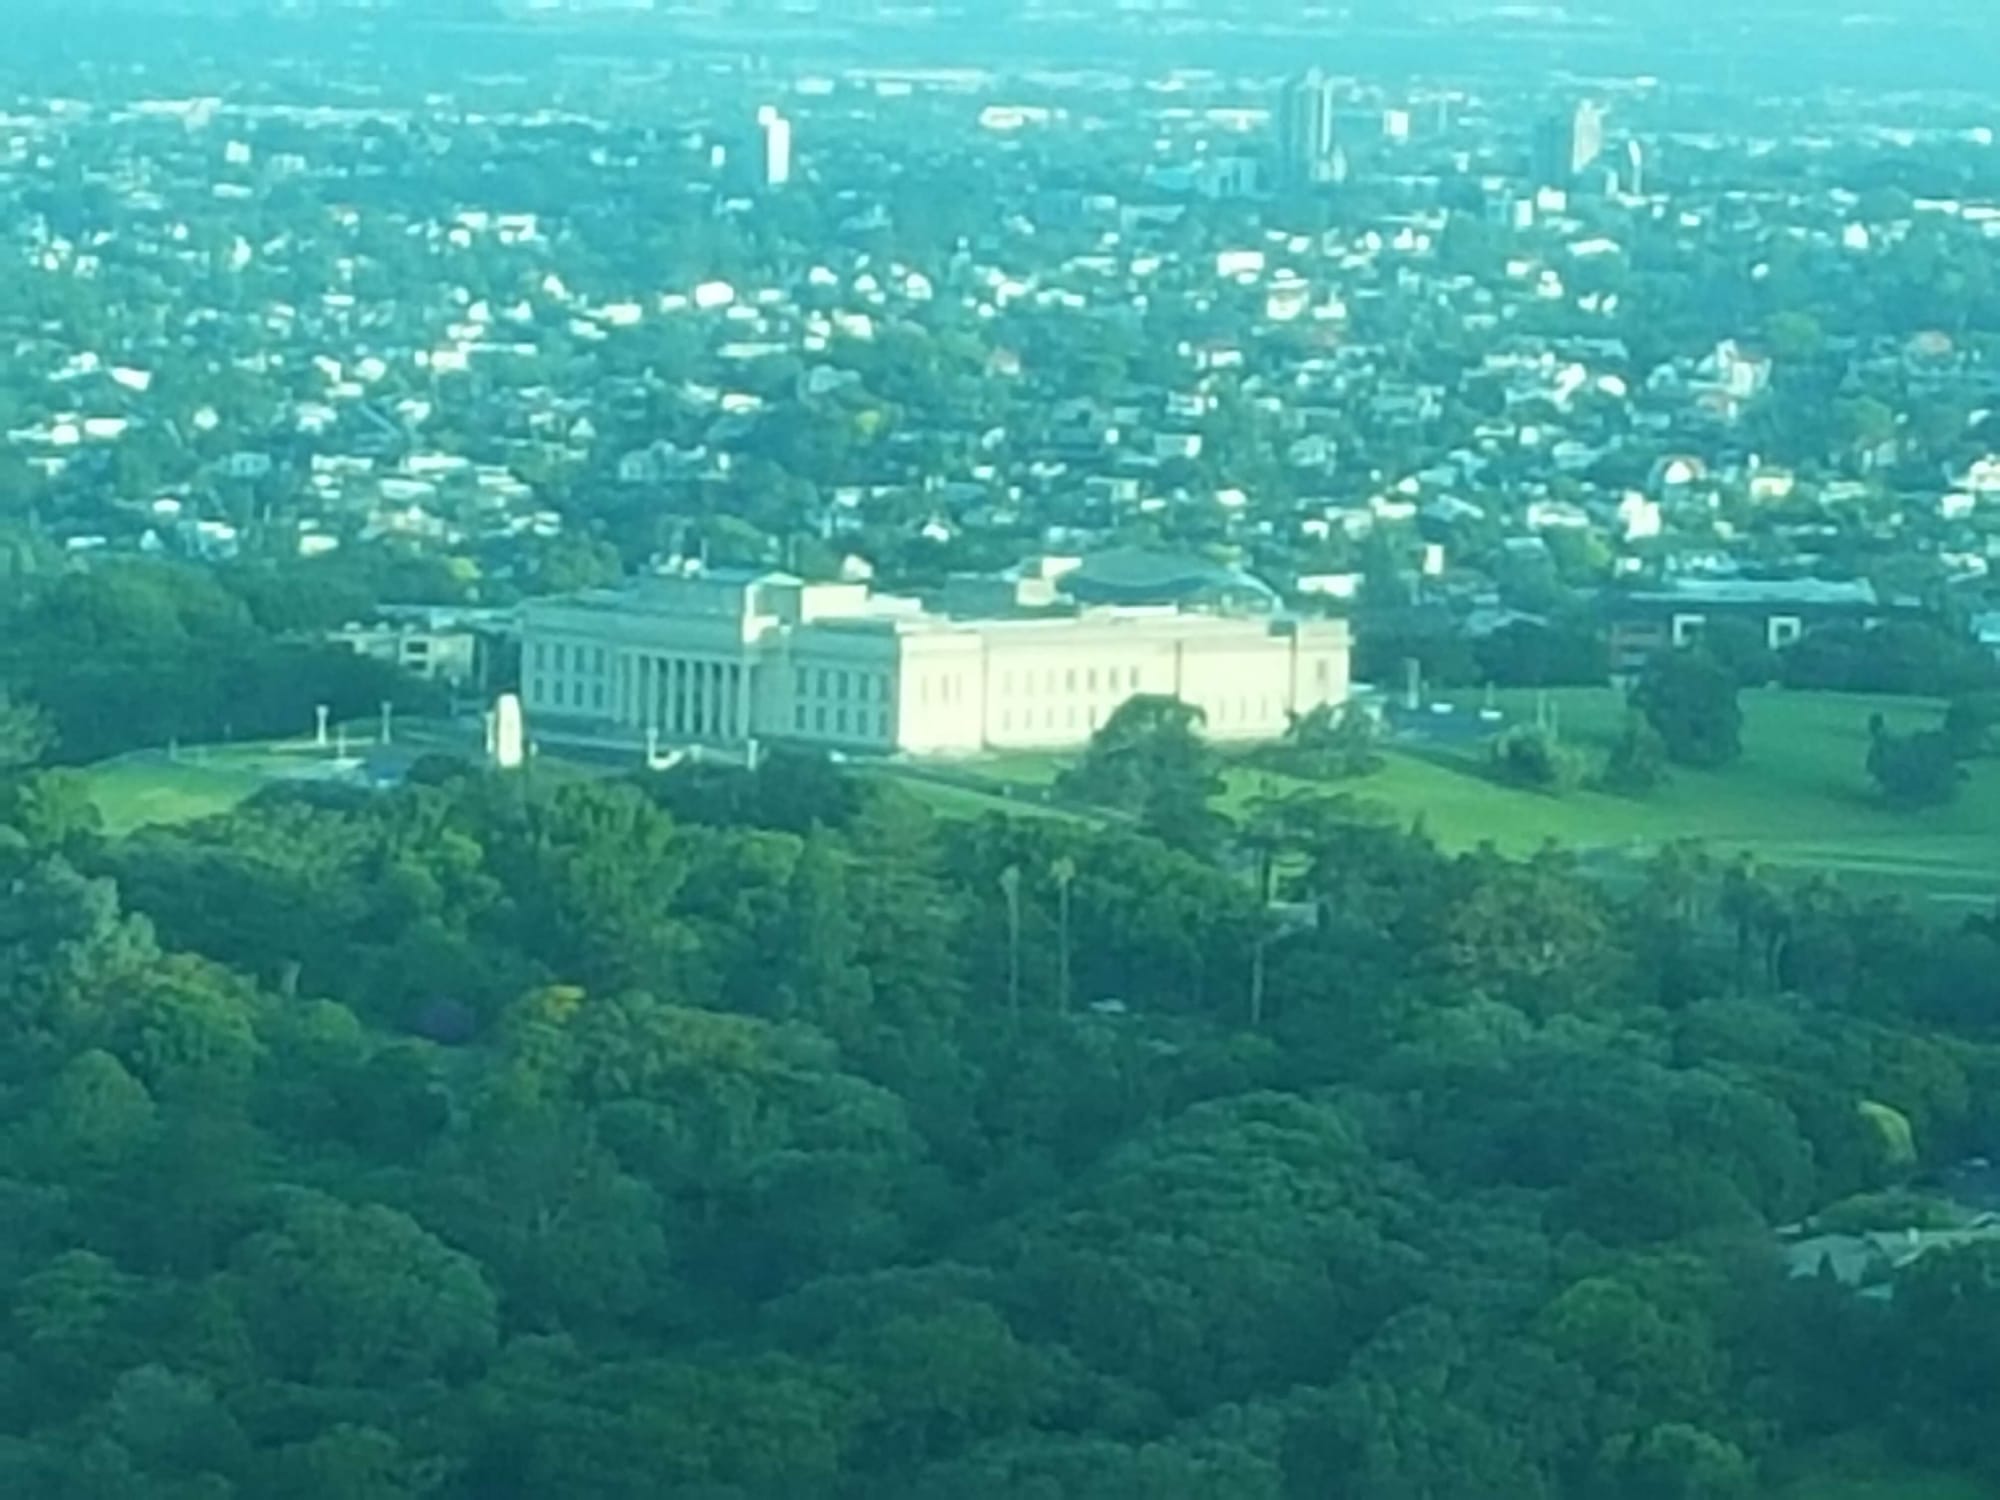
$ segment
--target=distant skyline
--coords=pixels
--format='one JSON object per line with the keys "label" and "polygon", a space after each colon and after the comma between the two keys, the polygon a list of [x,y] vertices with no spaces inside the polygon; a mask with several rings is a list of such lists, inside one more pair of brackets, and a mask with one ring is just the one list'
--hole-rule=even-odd
{"label": "distant skyline", "polygon": [[[1742,92],[1802,93],[1825,87],[1993,95],[1990,39],[2000,38],[2000,6],[1977,0],[1776,0],[1745,13],[1735,0],[1571,0],[1561,5],[1519,0],[1378,0],[1152,0],[1152,14],[1131,10],[1129,0],[716,0],[583,0],[6,0],[17,54],[50,54],[78,64],[100,56],[133,65],[204,51],[296,51],[289,27],[263,28],[275,16],[321,32],[348,27],[358,45],[399,24],[477,24],[498,63],[512,47],[525,49],[518,65],[533,66],[537,31],[565,25],[621,34],[617,46],[666,53],[692,44],[818,67],[870,61],[907,65],[1106,66],[1139,73],[1183,66],[1270,77],[1316,65],[1345,76],[1493,78],[1654,76],[1672,84]],[[224,33],[181,23],[237,22]],[[171,27],[172,52],[162,52],[159,26]],[[404,50],[395,60],[416,67],[420,59]]]}
{"label": "distant skyline", "polygon": [[[1287,10],[1302,18],[1341,12],[1364,17],[1421,14],[1483,19],[1499,16],[1557,21],[1563,18],[1638,22],[1685,21],[1691,13],[1711,12],[1721,19],[1751,25],[1816,18],[1861,30],[1872,17],[1902,25],[2000,19],[1987,0],[1771,0],[1747,14],[1736,0],[1566,0],[1562,3],[1540,3],[1536,0],[1432,0],[1412,6],[1408,0],[1342,0],[1338,5],[1230,0],[1159,0],[1154,9],[1279,20]],[[61,13],[117,10],[166,14],[315,13],[474,13],[576,8],[613,8],[667,13],[695,9],[769,13],[835,8],[850,16],[877,8],[870,0],[718,0],[688,4],[686,0],[11,0],[10,11]],[[1097,9],[1109,17],[1130,17],[1131,7],[1113,0],[1050,0],[1041,7],[1079,13]],[[906,12],[916,7],[904,0],[878,8]],[[952,8],[947,0],[936,8]]]}

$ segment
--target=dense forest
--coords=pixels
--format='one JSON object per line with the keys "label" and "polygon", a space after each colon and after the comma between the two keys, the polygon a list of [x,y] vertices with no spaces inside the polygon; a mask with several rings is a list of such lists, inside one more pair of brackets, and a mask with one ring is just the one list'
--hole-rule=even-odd
{"label": "dense forest", "polygon": [[259,739],[304,733],[323,703],[341,720],[374,713],[384,701],[419,711],[440,707],[440,695],[429,685],[323,638],[319,634],[364,617],[375,603],[405,597],[433,581],[436,570],[392,559],[316,569],[248,562],[212,570],[173,562],[120,560],[89,569],[66,569],[46,558],[17,576],[6,576],[8,536],[0,527],[0,700],[31,704],[44,728],[42,754],[72,765],[170,744]]}
{"label": "dense forest", "polygon": [[1927,1254],[1880,1296],[1786,1269],[1775,1230],[1809,1217],[1892,1215],[1923,1175],[1988,1148],[2000,1065],[2000,925],[1951,924],[1671,848],[1634,879],[1606,879],[1566,855],[1450,854],[1350,797],[1308,796],[1268,809],[1194,853],[1112,818],[939,819],[897,784],[784,755],[753,772],[694,767],[640,780],[493,774],[434,759],[388,794],[278,787],[222,819],[107,842],[58,772],[16,772],[0,840],[0,1493],[63,1500],[506,1500],[531,1497],[840,1500],[1718,1499],[1768,1494],[1831,1451],[2000,1477],[2000,1433],[1985,1417],[2000,1371],[2000,1246]]}

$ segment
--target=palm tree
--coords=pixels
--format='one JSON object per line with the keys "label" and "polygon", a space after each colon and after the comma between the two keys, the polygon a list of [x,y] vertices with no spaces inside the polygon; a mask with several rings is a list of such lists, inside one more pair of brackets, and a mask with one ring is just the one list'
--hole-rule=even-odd
{"label": "palm tree", "polygon": [[1077,871],[1074,861],[1069,855],[1061,855],[1051,863],[1050,873],[1058,894],[1059,947],[1058,1004],[1060,1013],[1067,1014],[1071,1005],[1071,887]]}
{"label": "palm tree", "polygon": [[1756,976],[1765,986],[1776,988],[1782,969],[1783,952],[1790,933],[1791,917],[1783,890],[1776,884],[1769,869],[1746,855],[1724,875],[1719,904],[1722,913],[1736,924],[1736,979],[1739,992],[1747,992],[1752,978],[1753,958],[1760,973]]}
{"label": "palm tree", "polygon": [[1255,1030],[1262,1024],[1266,983],[1266,953],[1271,934],[1270,911],[1276,888],[1276,869],[1279,856],[1290,847],[1297,830],[1288,824],[1288,813],[1293,809],[1280,798],[1262,797],[1252,804],[1250,814],[1239,835],[1245,852],[1249,855],[1256,904],[1249,981],[1249,1025]]}
{"label": "palm tree", "polygon": [[1256,912],[1252,941],[1248,1024],[1252,1030],[1260,1029],[1264,1016],[1266,985],[1266,956],[1272,925],[1268,907]]}
{"label": "palm tree", "polygon": [[1008,965],[1008,1002],[1010,1018],[1018,1023],[1020,1008],[1021,871],[1017,864],[1008,864],[1000,874],[998,883],[1005,900],[1008,929],[1009,960]]}

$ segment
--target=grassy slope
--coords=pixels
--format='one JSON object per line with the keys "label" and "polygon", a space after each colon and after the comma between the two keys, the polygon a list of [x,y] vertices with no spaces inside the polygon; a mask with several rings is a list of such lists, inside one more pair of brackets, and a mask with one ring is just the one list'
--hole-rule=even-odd
{"label": "grassy slope", "polygon": [[[1577,847],[1639,850],[1679,837],[1700,838],[1725,855],[1741,849],[1787,869],[1832,871],[1855,885],[1895,888],[1964,904],[1989,904],[2000,891],[2000,759],[1980,763],[1956,805],[1913,814],[1894,813],[1869,798],[1863,771],[1869,716],[1879,710],[1895,729],[1935,724],[1937,707],[1913,701],[1774,692],[1746,694],[1745,756],[1722,772],[1678,771],[1668,785],[1643,800],[1585,791],[1554,798],[1497,785],[1480,774],[1478,743],[1398,749],[1378,775],[1336,787],[1422,817],[1431,833],[1450,848],[1490,841],[1508,852],[1527,853],[1549,839]],[[246,748],[213,752],[203,764],[134,756],[92,768],[92,782],[109,830],[116,835],[150,822],[187,821],[229,809],[306,751]],[[1593,752],[1615,735],[1624,714],[1621,699],[1607,688],[1550,693],[1565,740]],[[943,814],[1046,813],[1049,808],[908,777],[905,783]],[[1059,755],[1009,755],[960,768],[1021,785],[1046,785],[1066,763]],[[1247,769],[1232,771],[1228,801],[1238,806],[1259,792],[1297,785]],[[1501,695],[1499,706],[1522,716],[1532,711],[1534,694]]]}
{"label": "grassy slope", "polygon": [[226,763],[204,765],[148,760],[125,759],[92,767],[89,773],[92,793],[102,815],[106,831],[116,837],[148,824],[188,822],[230,810],[265,784],[264,778],[251,769]]}
{"label": "grassy slope", "polygon": [[992,814],[1014,817],[1049,818],[1075,818],[1083,816],[1070,811],[954,785],[949,785],[915,776],[899,774],[889,767],[873,773],[890,777],[940,817],[977,819]]}
{"label": "grassy slope", "polygon": [[139,752],[87,767],[93,796],[103,817],[106,832],[116,837],[148,824],[183,823],[226,812],[275,780],[307,772],[324,763],[327,752],[302,743],[195,747],[171,761],[159,752]]}
{"label": "grassy slope", "polygon": [[[1641,800],[1581,790],[1559,799],[1497,785],[1480,774],[1481,745],[1472,743],[1398,749],[1380,774],[1336,788],[1422,816],[1430,832],[1449,847],[1469,847],[1488,841],[1511,853],[1530,852],[1548,839],[1583,848],[1646,848],[1678,837],[1700,838],[1722,854],[1743,850],[1790,870],[1826,870],[1859,885],[1894,887],[1961,903],[1989,903],[2000,891],[2000,760],[1979,763],[1956,805],[1910,814],[1891,811],[1870,798],[1864,771],[1869,717],[1880,711],[1894,730],[1936,724],[1937,705],[1907,700],[1769,691],[1745,694],[1745,754],[1740,762],[1718,772],[1679,770],[1667,786]],[[1548,694],[1565,741],[1595,753],[1616,734],[1624,714],[1621,697],[1609,689],[1582,689]],[[1031,784],[1051,780],[1061,762],[1048,756],[1007,756],[986,763],[991,775]],[[1239,805],[1262,790],[1285,790],[1290,782],[1245,769],[1232,772],[1229,802]],[[1498,706],[1520,715],[1532,713],[1534,694],[1501,695]]]}
{"label": "grassy slope", "polygon": [[1834,1453],[1807,1476],[1773,1490],[1770,1500],[1993,1500],[1993,1489],[1969,1479],[1945,1474],[1902,1469],[1874,1454],[1859,1459]]}
{"label": "grassy slope", "polygon": [[[2000,886],[2000,761],[1978,763],[1957,804],[1907,814],[1884,807],[1870,795],[1864,769],[1870,716],[1879,711],[1896,731],[1935,725],[1937,706],[1908,700],[1767,692],[1747,694],[1743,760],[1719,772],[1679,771],[1667,786],[1641,801],[1582,792],[1557,800],[1495,787],[1470,774],[1472,750],[1440,771],[1446,785],[1411,785],[1408,759],[1381,778],[1379,794],[1406,807],[1425,807],[1437,835],[1451,842],[1476,842],[1483,826],[1496,843],[1519,850],[1550,836],[1581,846],[1655,842],[1694,835],[1723,850],[1744,849],[1779,865],[1837,871],[1855,878],[1916,885],[1935,895],[1986,902]],[[1552,695],[1567,740],[1595,748],[1615,733],[1623,711],[1615,694],[1601,691]]]}
{"label": "grassy slope", "polygon": [[1831,1478],[1807,1480],[1780,1491],[1774,1500],[1993,1500],[1992,1490],[1971,1481],[1939,1476],[1909,1475],[1867,1479]]}
{"label": "grassy slope", "polygon": [[[1478,746],[1399,756],[1389,772],[1368,782],[1368,793],[1407,805],[1426,806],[1440,836],[1457,843],[1485,837],[1513,845],[1551,835],[1586,845],[1658,839],[1685,831],[1747,843],[1855,846],[1924,844],[2000,856],[2000,764],[1980,764],[1958,805],[1911,815],[1888,810],[1870,797],[1864,771],[1869,717],[1880,711],[1895,730],[1935,724],[1935,706],[1903,700],[1766,692],[1745,695],[1745,752],[1740,762],[1716,772],[1678,770],[1668,785],[1642,800],[1583,791],[1558,800],[1496,787],[1477,775]],[[1621,723],[1622,705],[1608,690],[1551,694],[1565,741],[1592,751],[1601,749]]]}

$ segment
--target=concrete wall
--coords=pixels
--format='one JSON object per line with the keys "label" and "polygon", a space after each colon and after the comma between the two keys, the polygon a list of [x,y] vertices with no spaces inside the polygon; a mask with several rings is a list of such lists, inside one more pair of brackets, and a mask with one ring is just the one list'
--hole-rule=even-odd
{"label": "concrete wall", "polygon": [[944,630],[903,634],[898,690],[898,747],[914,754],[965,754],[983,748],[985,665],[979,635],[970,631]]}

